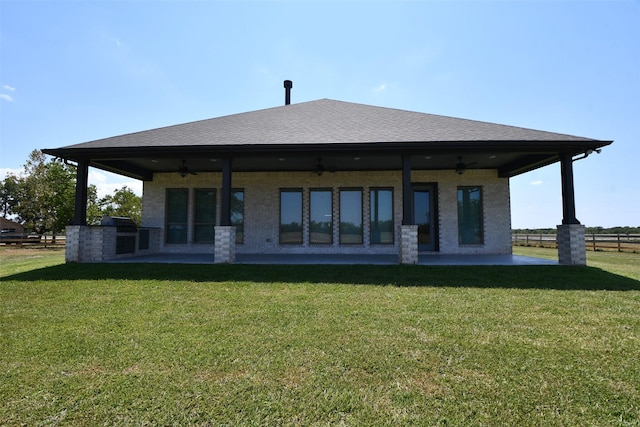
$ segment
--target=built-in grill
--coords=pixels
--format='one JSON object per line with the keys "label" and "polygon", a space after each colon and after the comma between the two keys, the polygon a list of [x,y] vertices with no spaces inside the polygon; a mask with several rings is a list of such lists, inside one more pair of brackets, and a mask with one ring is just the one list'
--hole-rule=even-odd
{"label": "built-in grill", "polygon": [[137,233],[137,227],[135,223],[131,218],[127,217],[104,216],[101,221],[100,225],[105,226],[113,226],[117,228],[117,233]]}
{"label": "built-in grill", "polygon": [[136,243],[136,238],[138,231],[138,229],[134,221],[128,217],[104,216],[101,221],[101,226],[116,227],[116,254],[120,254],[135,253]]}

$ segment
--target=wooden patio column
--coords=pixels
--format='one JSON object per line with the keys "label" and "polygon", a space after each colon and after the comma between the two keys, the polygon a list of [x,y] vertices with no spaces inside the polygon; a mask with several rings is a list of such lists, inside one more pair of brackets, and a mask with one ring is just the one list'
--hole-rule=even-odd
{"label": "wooden patio column", "polygon": [[231,224],[231,210],[232,188],[232,158],[223,158],[222,171],[221,210],[220,226],[214,226],[214,263],[231,263],[235,262],[235,228]]}
{"label": "wooden patio column", "polygon": [[220,226],[231,226],[231,204],[232,182],[232,158],[224,158],[222,166],[222,178],[221,201],[221,213]]}
{"label": "wooden patio column", "polygon": [[402,224],[400,228],[399,245],[399,263],[404,264],[418,264],[418,234],[417,232],[418,226],[414,224],[413,205],[411,183],[411,158],[409,154],[402,154],[402,185],[403,207]]}
{"label": "wooden patio column", "polygon": [[562,189],[562,195],[563,215],[562,224],[557,227],[557,236],[558,258],[560,264],[569,265],[578,265],[582,266],[586,265],[585,227],[576,219],[575,208],[574,184],[573,173],[573,156],[567,153],[561,153],[560,158]]}
{"label": "wooden patio column", "polygon": [[402,154],[402,184],[403,206],[403,214],[402,225],[411,225],[414,223],[412,202],[411,185],[411,158],[409,154]]}
{"label": "wooden patio column", "polygon": [[576,217],[574,188],[573,169],[573,160],[571,155],[567,153],[562,153],[560,156],[561,176],[562,188],[562,195],[563,215],[562,224],[581,224]]}
{"label": "wooden patio column", "polygon": [[83,226],[87,225],[87,208],[88,186],[88,176],[89,160],[83,159],[78,162],[76,170],[76,185],[73,225],[79,225]]}

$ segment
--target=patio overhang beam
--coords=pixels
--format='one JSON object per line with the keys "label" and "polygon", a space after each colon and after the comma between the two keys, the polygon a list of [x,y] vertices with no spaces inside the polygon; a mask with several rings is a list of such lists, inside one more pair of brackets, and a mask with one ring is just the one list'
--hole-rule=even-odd
{"label": "patio overhang beam", "polygon": [[290,144],[260,144],[225,146],[197,145],[180,146],[73,148],[47,149],[42,151],[50,155],[73,161],[90,161],[90,166],[137,179],[152,180],[155,172],[169,172],[173,169],[161,170],[143,167],[135,164],[134,159],[172,159],[200,157],[232,158],[240,159],[258,156],[316,156],[369,154],[374,155],[395,155],[399,158],[404,155],[449,154],[459,156],[488,153],[522,154],[524,157],[498,167],[499,177],[512,177],[559,161],[559,153],[564,152],[574,155],[597,149],[610,144],[613,141],[581,140],[579,141],[453,141],[377,142]]}

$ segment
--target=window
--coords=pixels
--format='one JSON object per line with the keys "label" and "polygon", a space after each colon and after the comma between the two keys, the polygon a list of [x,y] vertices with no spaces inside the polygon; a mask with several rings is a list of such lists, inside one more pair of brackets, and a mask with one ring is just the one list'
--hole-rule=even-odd
{"label": "window", "polygon": [[194,189],[194,199],[195,203],[194,208],[194,219],[193,242],[196,243],[214,243],[215,214],[216,210],[216,189]]}
{"label": "window", "polygon": [[483,244],[483,228],[482,187],[459,187],[457,196],[458,204],[458,231],[460,244]]}
{"label": "window", "polygon": [[244,191],[237,189],[232,191],[231,196],[231,225],[235,227],[236,231],[236,244],[243,244],[244,230]]}
{"label": "window", "polygon": [[370,189],[370,244],[394,244],[394,238],[393,205],[393,189]]}
{"label": "window", "polygon": [[298,189],[283,189],[280,193],[280,227],[279,240],[280,244],[302,244],[303,240],[302,219],[302,190]]}
{"label": "window", "polygon": [[166,243],[173,244],[187,243],[188,219],[188,189],[166,189]]}
{"label": "window", "polygon": [[340,214],[339,235],[341,244],[363,244],[362,200],[362,189],[342,189],[340,192]]}
{"label": "window", "polygon": [[314,189],[310,191],[310,208],[309,239],[309,243],[316,244],[331,244],[333,240],[332,237],[332,191],[329,189]]}

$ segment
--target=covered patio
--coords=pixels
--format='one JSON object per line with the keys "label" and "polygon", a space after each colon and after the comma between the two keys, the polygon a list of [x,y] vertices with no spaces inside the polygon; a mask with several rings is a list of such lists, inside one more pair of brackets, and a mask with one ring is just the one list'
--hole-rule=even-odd
{"label": "covered patio", "polygon": [[[236,264],[304,265],[398,265],[397,255],[345,255],[329,254],[325,255],[311,254],[236,254]],[[508,254],[492,255],[451,255],[430,253],[418,255],[418,265],[429,266],[468,266],[491,265],[513,266],[532,265],[560,265],[557,261],[539,258]],[[107,262],[112,263],[161,263],[184,264],[215,264],[214,255],[208,254],[153,254],[148,255],[115,259]]]}

